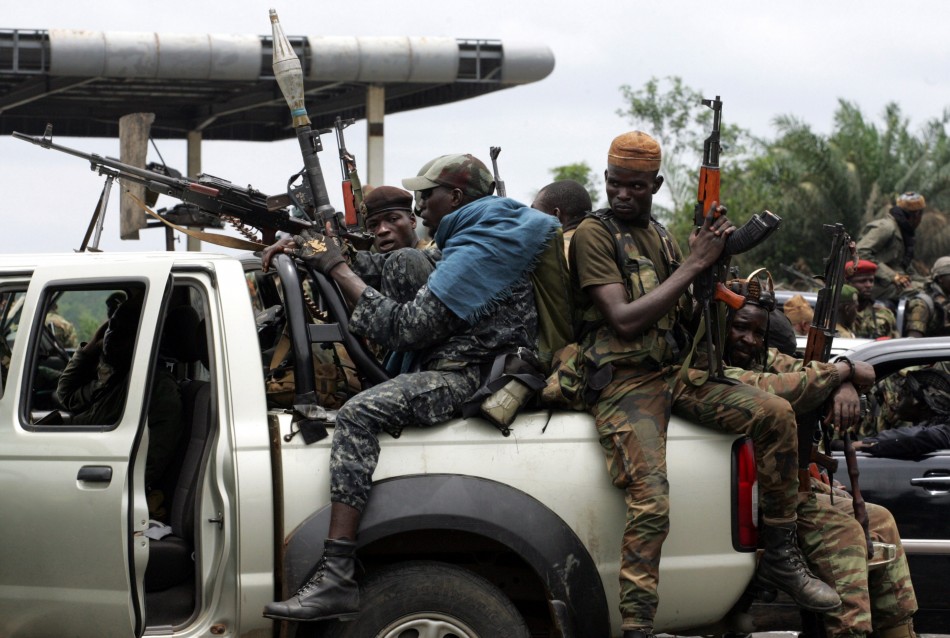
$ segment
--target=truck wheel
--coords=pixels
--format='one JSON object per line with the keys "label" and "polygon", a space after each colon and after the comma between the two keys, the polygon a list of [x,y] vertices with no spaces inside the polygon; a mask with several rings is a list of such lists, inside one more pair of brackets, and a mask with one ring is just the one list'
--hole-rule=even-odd
{"label": "truck wheel", "polygon": [[524,621],[515,607],[504,594],[484,578],[454,565],[436,562],[416,561],[403,563],[375,572],[366,578],[361,591],[360,614],[355,621],[328,623],[321,635],[330,638],[467,638],[528,638],[528,632]]}

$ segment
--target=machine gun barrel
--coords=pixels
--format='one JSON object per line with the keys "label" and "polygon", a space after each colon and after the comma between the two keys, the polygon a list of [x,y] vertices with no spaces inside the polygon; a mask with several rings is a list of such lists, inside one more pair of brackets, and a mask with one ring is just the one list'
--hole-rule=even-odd
{"label": "machine gun barrel", "polygon": [[197,180],[171,176],[126,164],[114,158],[84,152],[52,142],[52,126],[48,124],[43,137],[14,132],[12,137],[49,149],[61,152],[87,160],[92,170],[101,175],[143,185],[151,191],[194,204],[203,210],[213,214],[230,216],[261,230],[282,231],[296,234],[312,225],[307,221],[292,217],[286,209],[273,205],[274,199],[250,187],[239,187],[226,180],[208,175],[199,175]]}

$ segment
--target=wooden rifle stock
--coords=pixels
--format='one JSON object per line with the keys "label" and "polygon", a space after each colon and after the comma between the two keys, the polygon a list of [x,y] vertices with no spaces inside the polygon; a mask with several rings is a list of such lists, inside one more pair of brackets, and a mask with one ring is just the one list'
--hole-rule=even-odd
{"label": "wooden rifle stock", "polygon": [[869,531],[869,518],[867,513],[866,504],[861,493],[859,483],[859,473],[856,455],[849,432],[845,431],[842,436],[843,440],[845,458],[852,491],[852,506],[855,518],[861,525],[864,531],[868,558],[873,557],[874,551],[873,543]]}

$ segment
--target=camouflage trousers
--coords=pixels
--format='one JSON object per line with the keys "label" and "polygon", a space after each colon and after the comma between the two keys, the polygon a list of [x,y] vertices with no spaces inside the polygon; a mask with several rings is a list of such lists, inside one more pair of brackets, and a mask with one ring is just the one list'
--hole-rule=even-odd
{"label": "camouflage trousers", "polygon": [[910,622],[917,606],[908,566],[893,516],[885,507],[866,503],[871,539],[897,545],[896,561],[869,571],[863,529],[853,516],[852,501],[847,493],[837,490],[832,504],[827,487],[813,482],[813,487],[826,493],[810,493],[798,507],[798,540],[809,565],[818,577],[835,588],[842,600],[842,606],[823,617],[828,636],[867,635]]}
{"label": "camouflage trousers", "polygon": [[406,426],[427,427],[443,423],[457,414],[463,402],[475,392],[481,379],[478,365],[472,365],[457,370],[445,371],[434,370],[403,374],[361,392],[345,403],[338,413],[334,428],[330,462],[331,501],[351,506],[361,511],[365,508],[380,453],[379,434],[384,431],[396,438]]}
{"label": "camouflage trousers", "polygon": [[657,589],[661,548],[669,529],[669,485],[667,480],[666,447],[667,429],[671,412],[704,426],[723,431],[746,434],[753,438],[759,479],[760,507],[764,518],[773,523],[795,521],[797,501],[797,449],[794,413],[786,400],[746,385],[731,385],[711,381],[697,388],[680,380],[678,366],[654,372],[618,368],[592,408],[612,483],[626,492],[627,515],[621,550],[620,588],[623,629],[652,628],[658,600]]}

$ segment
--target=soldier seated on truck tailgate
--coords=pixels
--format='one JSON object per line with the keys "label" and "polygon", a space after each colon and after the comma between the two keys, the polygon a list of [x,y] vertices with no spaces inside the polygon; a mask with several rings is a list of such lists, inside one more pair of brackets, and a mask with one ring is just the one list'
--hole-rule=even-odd
{"label": "soldier seated on truck tailgate", "polygon": [[[626,492],[627,516],[621,551],[621,609],[623,638],[640,638],[652,634],[656,609],[660,550],[669,530],[669,496],[665,452],[670,411],[703,426],[752,436],[755,446],[763,524],[760,534],[765,548],[756,578],[788,593],[801,607],[824,612],[841,604],[835,591],[808,572],[795,541],[797,488],[796,417],[787,401],[751,387],[711,381],[697,386],[682,378],[681,367],[688,337],[684,326],[692,311],[688,289],[694,279],[718,260],[734,227],[720,206],[721,217],[707,216],[703,227],[689,236],[690,254],[685,260],[665,229],[651,217],[652,197],[662,187],[660,146],[651,136],[635,130],[615,138],[609,147],[605,177],[609,207],[582,221],[570,245],[570,267],[575,299],[588,329],[578,340],[584,352],[588,401],[597,426],[612,481]],[[687,369],[690,379],[704,371]]]}
{"label": "soldier seated on truck tailgate", "polygon": [[331,521],[323,555],[313,575],[290,600],[267,604],[263,615],[276,619],[313,621],[334,618],[352,618],[359,610],[359,589],[354,577],[356,540],[360,519],[369,497],[372,477],[380,451],[378,436],[383,431],[396,435],[408,425],[431,426],[450,420],[481,385],[483,371],[499,354],[537,351],[537,313],[529,276],[541,252],[560,236],[558,220],[510,200],[491,196],[494,187],[491,172],[472,155],[449,155],[437,159],[423,175],[403,180],[405,188],[421,192],[423,224],[432,232],[444,258],[412,300],[401,303],[366,285],[347,264],[334,239],[315,232],[278,242],[263,252],[264,269],[278,251],[293,255],[334,279],[352,309],[349,329],[393,350],[413,353],[412,371],[365,390],[348,401],[337,414],[331,450],[330,478]]}
{"label": "soldier seated on truck tailgate", "polygon": [[[914,638],[912,619],[917,607],[908,566],[894,518],[887,509],[870,503],[866,504],[872,540],[894,544],[897,548],[896,560],[882,567],[880,572],[869,573],[866,541],[862,525],[854,518],[851,496],[846,492],[832,488],[813,477],[810,490],[798,505],[798,541],[811,568],[827,583],[834,586],[842,601],[842,606],[823,615],[828,636],[868,636],[872,631],[884,638]],[[745,298],[744,306],[729,313],[724,360],[727,365],[726,376],[769,392],[788,400],[796,412],[809,412],[827,403],[830,416],[825,422],[844,429],[854,427],[861,418],[860,401],[856,386],[866,389],[874,380],[873,367],[866,363],[827,363],[814,361],[804,366],[803,360],[783,354],[768,346],[770,312],[774,306],[774,297],[762,287],[743,280],[733,280],[728,287]]]}

